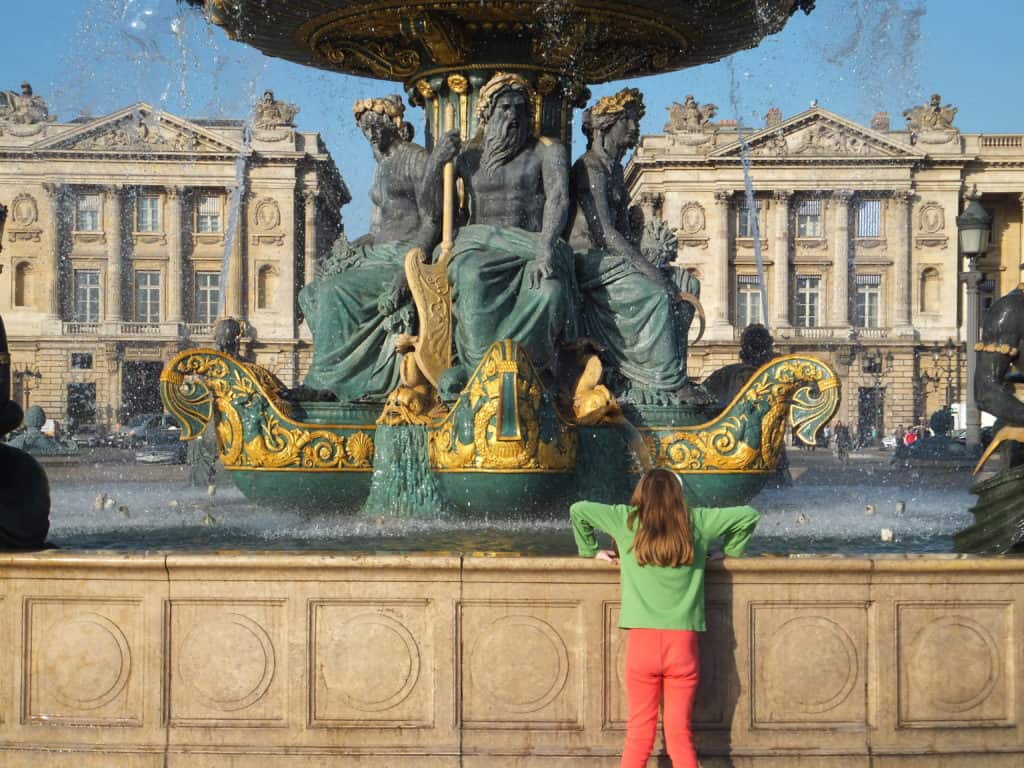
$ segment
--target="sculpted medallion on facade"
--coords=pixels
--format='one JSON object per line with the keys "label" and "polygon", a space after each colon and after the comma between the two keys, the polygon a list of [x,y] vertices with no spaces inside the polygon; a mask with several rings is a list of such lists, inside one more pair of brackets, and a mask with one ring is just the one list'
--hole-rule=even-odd
{"label": "sculpted medallion on facade", "polygon": [[922,205],[918,211],[917,220],[917,234],[915,238],[915,243],[920,246],[940,246],[945,247],[949,238],[944,234],[945,226],[944,208],[938,203],[934,201],[928,201]]}
{"label": "sculpted medallion on facade", "polygon": [[709,240],[706,229],[706,213],[704,207],[696,201],[689,201],[683,204],[681,211],[680,226],[677,232],[677,239],[680,245],[699,246],[707,249]]}
{"label": "sculpted medallion on facade", "polygon": [[10,218],[7,226],[9,242],[15,242],[22,240],[40,242],[42,229],[36,225],[38,221],[38,207],[35,198],[25,192],[15,197],[10,204]]}
{"label": "sculpted medallion on facade", "polygon": [[280,208],[276,200],[268,197],[264,197],[257,200],[251,207],[252,212],[251,219],[253,232],[250,239],[253,244],[271,244],[280,245],[284,243],[284,234],[280,229],[281,217]]}

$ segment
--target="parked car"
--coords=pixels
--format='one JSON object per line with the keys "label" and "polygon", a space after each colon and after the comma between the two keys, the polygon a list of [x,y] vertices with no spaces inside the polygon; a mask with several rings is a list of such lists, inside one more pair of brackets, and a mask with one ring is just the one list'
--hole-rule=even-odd
{"label": "parked car", "polygon": [[185,463],[187,454],[187,444],[179,439],[180,429],[175,425],[173,428],[149,429],[146,437],[134,453],[135,461],[141,463],[173,463],[178,464]]}
{"label": "parked car", "polygon": [[76,427],[71,437],[80,447],[96,447],[111,444],[111,437],[107,432],[105,428],[100,425],[92,424],[81,424]]}
{"label": "parked car", "polygon": [[146,440],[148,435],[156,430],[165,430],[180,431],[180,427],[176,419],[168,414],[138,414],[119,428],[117,435],[117,442],[122,447],[135,447],[140,445]]}

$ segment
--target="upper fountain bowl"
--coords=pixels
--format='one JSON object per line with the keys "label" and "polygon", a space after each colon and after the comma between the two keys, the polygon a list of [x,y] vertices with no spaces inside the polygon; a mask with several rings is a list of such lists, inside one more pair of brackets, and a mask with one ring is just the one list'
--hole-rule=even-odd
{"label": "upper fountain bowl", "polygon": [[224,29],[230,37],[270,55],[302,64],[359,76],[409,83],[437,72],[462,67],[524,68],[547,70],[585,84],[664,73],[714,61],[736,51],[756,46],[765,36],[778,32],[798,9],[810,13],[815,0],[563,0],[559,2],[449,0],[185,0],[191,5],[203,7],[209,20]]}

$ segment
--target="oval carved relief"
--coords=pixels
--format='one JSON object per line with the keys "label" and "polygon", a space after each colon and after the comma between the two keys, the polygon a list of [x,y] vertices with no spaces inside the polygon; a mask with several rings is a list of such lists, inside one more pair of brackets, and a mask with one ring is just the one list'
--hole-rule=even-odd
{"label": "oval carved relief", "polygon": [[264,231],[274,230],[279,226],[281,219],[280,209],[277,202],[271,198],[262,198],[255,203],[253,207],[253,220],[254,226],[257,230]]}
{"label": "oval carved relief", "polygon": [[925,625],[914,638],[911,655],[911,680],[921,681],[934,678],[937,663],[957,673],[943,676],[943,685],[923,685],[932,704],[942,710],[952,713],[964,712],[977,706],[991,694],[999,675],[999,651],[995,640],[985,627],[965,616],[954,615],[941,617]]}
{"label": "oval carved relief", "polygon": [[14,198],[10,205],[10,212],[11,222],[14,226],[24,228],[32,225],[38,220],[38,208],[35,200],[30,194],[20,194]]}
{"label": "oval carved relief", "polygon": [[405,625],[386,615],[370,613],[356,616],[335,630],[328,647],[329,662],[319,665],[330,693],[340,695],[354,708],[365,711],[377,712],[394,708],[408,697],[418,681],[420,670],[420,654],[415,638]]}
{"label": "oval carved relief", "polygon": [[538,618],[527,616],[507,616],[498,619],[483,631],[471,650],[469,669],[471,682],[484,694],[499,702],[509,711],[521,713],[535,712],[550,704],[564,688],[568,678],[568,652],[562,639],[550,625]]}
{"label": "oval carved relief", "polygon": [[772,635],[762,668],[763,679],[772,697],[805,714],[819,714],[832,710],[844,702],[853,690],[858,676],[858,658],[855,645],[844,628],[836,622],[821,616],[795,617],[785,623]]}
{"label": "oval carved relief", "polygon": [[944,215],[944,210],[938,203],[932,202],[928,202],[921,207],[918,214],[918,229],[922,232],[929,234],[933,234],[941,231],[945,228]]}
{"label": "oval carved relief", "polygon": [[128,682],[131,671],[131,653],[126,637],[118,626],[104,616],[96,613],[87,613],[49,627],[42,655],[43,668],[51,673],[43,676],[50,686],[55,696],[64,704],[79,709],[96,709],[109,703],[123,691]]}
{"label": "oval carved relief", "polygon": [[688,202],[682,207],[680,228],[684,234],[695,234],[704,230],[706,223],[705,211],[699,203],[693,202]]}
{"label": "oval carved relief", "polygon": [[178,650],[178,669],[184,681],[189,684],[206,704],[225,712],[241,710],[251,706],[264,697],[273,679],[276,665],[274,646],[265,629],[251,618],[240,614],[230,613],[223,617],[196,626],[188,633]]}

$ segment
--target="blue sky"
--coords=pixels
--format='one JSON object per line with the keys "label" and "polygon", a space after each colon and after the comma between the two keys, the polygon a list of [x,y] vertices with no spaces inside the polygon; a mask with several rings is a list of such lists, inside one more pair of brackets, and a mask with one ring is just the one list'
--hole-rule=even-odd
{"label": "blue sky", "polygon": [[[692,92],[700,103],[713,102],[719,106],[718,118],[741,118],[746,126],[759,127],[768,108],[778,106],[786,117],[806,109],[811,101],[865,124],[876,111],[889,111],[894,126],[902,124],[901,110],[923,102],[934,91],[959,108],[955,124],[965,131],[1024,132],[1024,93],[1019,82],[1024,62],[1021,52],[1024,5],[1020,0],[988,0],[967,5],[957,0],[820,0],[813,14],[794,16],[783,32],[764,41],[760,47],[700,68],[631,82],[645,92],[648,109],[641,128],[646,133],[659,132],[667,118],[667,107]],[[301,128],[321,131],[355,198],[343,211],[348,235],[362,235],[369,220],[368,186],[373,166],[372,156],[351,118],[351,102],[364,96],[401,92],[397,84],[375,82],[308,69],[266,57],[231,41],[196,14],[171,0],[63,0],[59,3],[7,1],[3,10],[4,45],[0,48],[0,90],[16,89],[21,81],[28,80],[62,120],[84,114],[100,115],[142,100],[177,114],[200,117],[243,117],[265,87],[302,108],[297,120]],[[628,84],[618,83],[593,88],[595,98]],[[420,110],[410,110],[415,123]]]}

